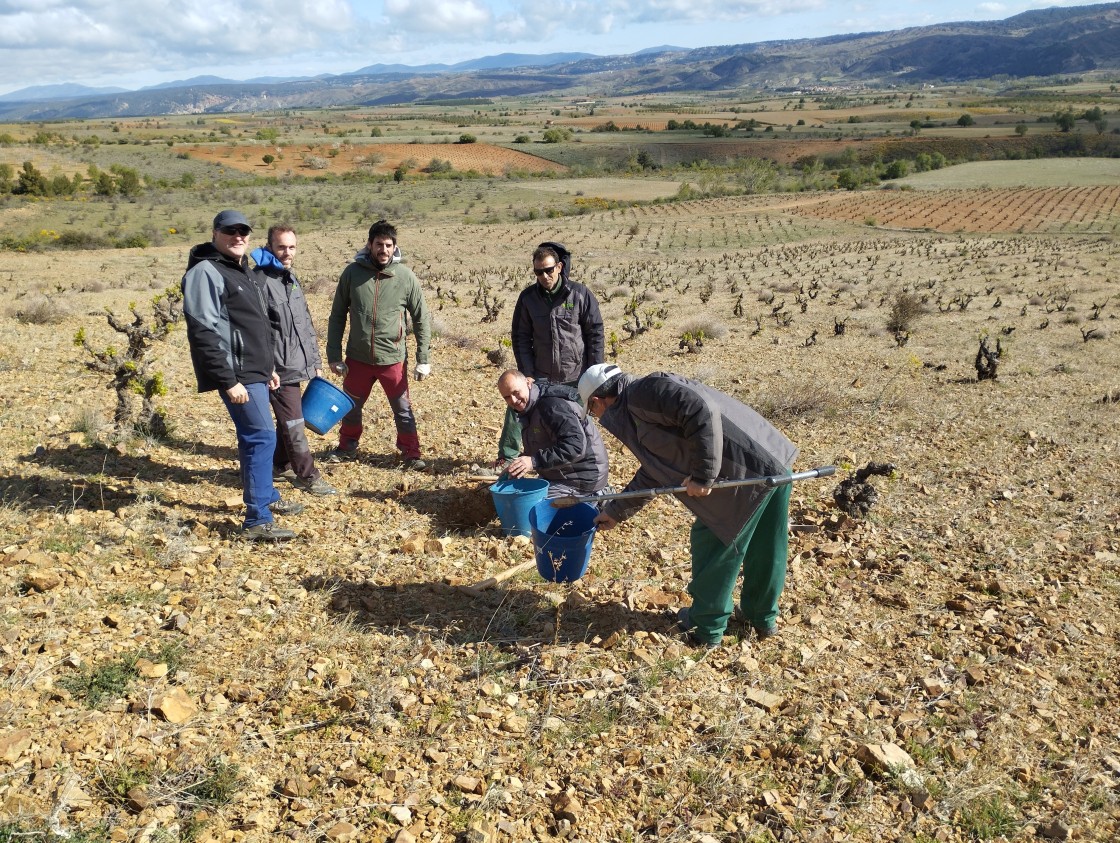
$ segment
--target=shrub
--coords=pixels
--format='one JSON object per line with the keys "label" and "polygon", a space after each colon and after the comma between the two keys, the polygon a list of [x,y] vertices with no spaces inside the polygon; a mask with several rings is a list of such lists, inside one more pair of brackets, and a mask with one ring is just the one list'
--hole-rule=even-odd
{"label": "shrub", "polygon": [[148,248],[151,244],[150,238],[143,234],[137,233],[122,237],[114,241],[113,245],[118,248]]}
{"label": "shrub", "polygon": [[48,296],[43,295],[35,297],[18,309],[15,314],[18,321],[25,324],[50,325],[61,323],[69,314],[69,310],[63,303],[55,301]]}
{"label": "shrub", "polygon": [[74,250],[89,250],[110,248],[113,244],[104,236],[95,232],[74,230],[66,230],[61,232],[55,244],[60,248]]}
{"label": "shrub", "polygon": [[908,162],[902,159],[896,159],[888,164],[883,172],[883,178],[888,179],[896,179],[905,177],[908,173],[909,167]]}
{"label": "shrub", "polygon": [[840,396],[827,387],[806,382],[788,388],[774,389],[756,396],[750,402],[752,407],[770,421],[781,423],[789,423],[798,419],[818,417],[838,410],[843,402]]}
{"label": "shrub", "polygon": [[904,292],[899,292],[892,303],[887,324],[887,329],[894,333],[909,331],[914,321],[923,314],[923,308],[920,299],[912,293]]}
{"label": "shrub", "polygon": [[710,316],[703,315],[687,319],[680,325],[680,331],[695,336],[703,335],[705,339],[721,339],[727,335],[728,329],[727,325],[723,322]]}
{"label": "shrub", "polygon": [[476,136],[468,133],[465,133],[460,135],[458,143],[463,144],[474,144],[477,140]]}

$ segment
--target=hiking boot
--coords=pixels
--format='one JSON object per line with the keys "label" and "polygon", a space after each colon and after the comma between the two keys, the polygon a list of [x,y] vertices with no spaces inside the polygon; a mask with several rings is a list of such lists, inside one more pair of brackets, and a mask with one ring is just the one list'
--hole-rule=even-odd
{"label": "hiking boot", "polygon": [[357,448],[348,449],[337,447],[329,452],[326,458],[327,462],[335,464],[339,463],[356,461],[358,458]]}
{"label": "hiking boot", "polygon": [[296,534],[291,530],[278,527],[273,521],[242,529],[241,534],[245,540],[255,542],[269,541],[273,542],[286,541],[295,538]]}
{"label": "hiking boot", "polygon": [[757,626],[752,626],[757,640],[761,641],[774,636],[779,632],[776,625],[773,624],[765,627]]}
{"label": "hiking boot", "polygon": [[273,474],[274,479],[282,479],[290,481],[295,481],[297,478],[295,471],[289,467],[284,469],[274,467]]}
{"label": "hiking boot", "polygon": [[298,515],[304,511],[305,507],[301,503],[295,502],[288,502],[281,499],[276,501],[269,505],[269,508],[274,514],[283,516]]}
{"label": "hiking boot", "polygon": [[303,491],[316,496],[328,496],[338,494],[337,490],[328,483],[321,476],[313,480],[299,479],[294,481],[294,485]]}
{"label": "hiking boot", "polygon": [[683,607],[676,612],[676,623],[680,631],[688,633],[696,627],[691,621],[689,607]]}
{"label": "hiking boot", "polygon": [[736,605],[733,612],[733,621],[746,624],[755,634],[756,640],[761,641],[776,635],[778,631],[776,624],[771,624],[764,626],[747,622],[740,606]]}
{"label": "hiking boot", "polygon": [[422,471],[427,468],[427,463],[419,457],[414,458],[409,458],[404,460],[403,467],[405,470]]}
{"label": "hiking boot", "polygon": [[687,642],[695,647],[711,650],[716,649],[721,646],[721,641],[711,642],[705,641],[699,638],[695,633],[695,625],[691,622],[688,606],[678,610],[676,614],[676,625],[683,634]]}

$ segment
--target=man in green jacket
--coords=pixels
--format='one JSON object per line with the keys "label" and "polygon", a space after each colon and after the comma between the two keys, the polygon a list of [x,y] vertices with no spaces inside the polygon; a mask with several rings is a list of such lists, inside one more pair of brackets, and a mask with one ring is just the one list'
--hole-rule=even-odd
{"label": "man in green jacket", "polygon": [[[394,415],[397,434],[396,445],[408,469],[421,470],[427,467],[421,456],[416,423],[409,396],[406,314],[410,317],[416,340],[416,378],[423,379],[431,373],[429,353],[430,319],[419,281],[410,269],[394,261],[397,241],[397,229],[384,219],[371,225],[366,246],[344,270],[337,285],[328,324],[326,347],[329,369],[344,377],[343,390],[355,400],[355,406],[342,420],[339,445],[331,454],[331,461],[355,460],[362,431],[362,412],[375,380],[381,384]],[[341,341],[349,318],[350,325],[344,356]]]}

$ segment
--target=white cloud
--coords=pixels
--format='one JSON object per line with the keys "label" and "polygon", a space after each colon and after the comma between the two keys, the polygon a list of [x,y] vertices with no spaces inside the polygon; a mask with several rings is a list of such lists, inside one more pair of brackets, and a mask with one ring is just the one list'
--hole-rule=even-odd
{"label": "white cloud", "polygon": [[608,54],[628,53],[654,45],[706,46],[900,28],[939,22],[1005,17],[1039,6],[1075,5],[1086,0],[948,0],[935,8],[920,0],[507,0],[243,0],[237,3],[186,4],[181,0],[0,0],[0,90],[67,81],[133,87],[206,74],[245,79],[260,76],[295,76],[347,72],[369,64],[451,62],[506,51],[535,53],[581,51]]}
{"label": "white cloud", "polygon": [[562,0],[556,3],[545,0],[524,0],[517,7],[519,15],[528,21],[544,26],[549,25],[589,31],[602,31],[638,23],[682,23],[704,21],[748,21],[752,19],[796,15],[821,9],[825,5],[823,0],[788,0],[782,3],[771,0],[647,0],[638,4],[627,0]]}
{"label": "white cloud", "polygon": [[454,39],[475,39],[490,36],[493,16],[489,8],[471,0],[385,0],[385,10],[390,26],[411,32],[437,34]]}
{"label": "white cloud", "polygon": [[0,0],[0,83],[15,86],[61,81],[81,81],[136,73],[138,68],[171,72],[182,68],[184,76],[197,75],[199,68],[252,63],[254,57],[323,50],[355,26],[349,0],[317,0],[316,4],[293,0],[241,0],[237,3],[185,4],[168,0],[80,0],[64,3],[39,0]]}

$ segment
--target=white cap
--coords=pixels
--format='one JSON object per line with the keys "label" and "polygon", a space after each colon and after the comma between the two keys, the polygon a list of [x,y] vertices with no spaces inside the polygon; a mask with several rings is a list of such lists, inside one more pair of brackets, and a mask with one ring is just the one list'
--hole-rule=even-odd
{"label": "white cap", "polygon": [[583,416],[587,415],[587,407],[589,399],[597,390],[616,376],[624,373],[617,365],[604,363],[590,366],[581,376],[578,382],[578,390],[583,409]]}

